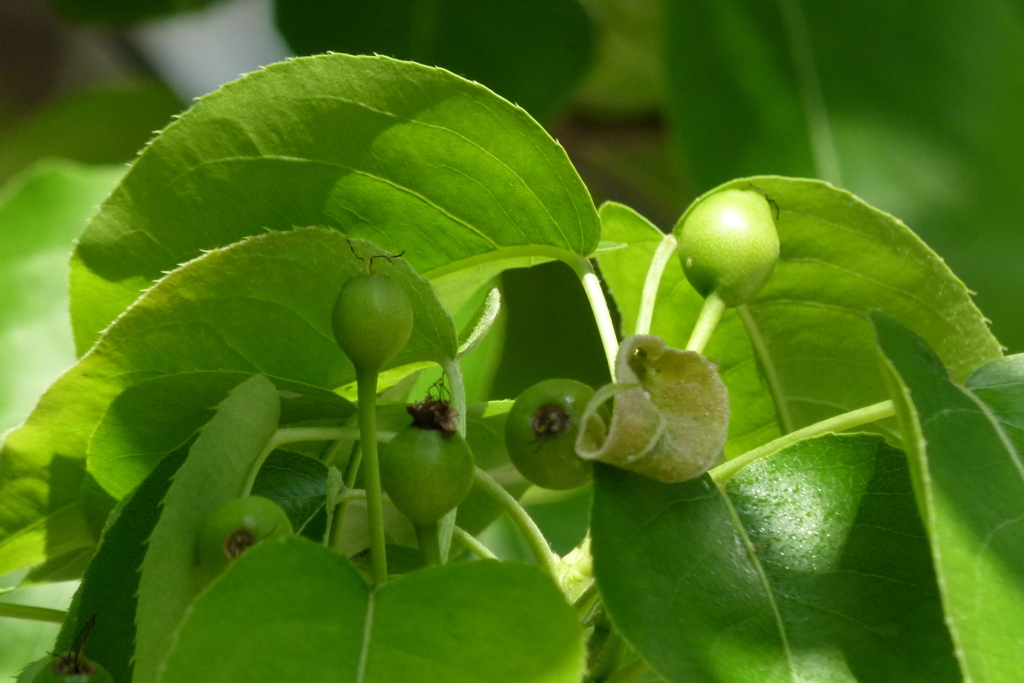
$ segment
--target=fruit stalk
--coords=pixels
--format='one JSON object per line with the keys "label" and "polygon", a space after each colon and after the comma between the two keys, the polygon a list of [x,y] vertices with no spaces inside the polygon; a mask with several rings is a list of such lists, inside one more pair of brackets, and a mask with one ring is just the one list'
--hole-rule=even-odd
{"label": "fruit stalk", "polygon": [[379,463],[376,436],[376,416],[375,409],[378,373],[375,369],[370,371],[357,368],[357,389],[360,433],[360,445],[365,482],[373,577],[375,585],[383,585],[387,580],[387,573],[385,539]]}

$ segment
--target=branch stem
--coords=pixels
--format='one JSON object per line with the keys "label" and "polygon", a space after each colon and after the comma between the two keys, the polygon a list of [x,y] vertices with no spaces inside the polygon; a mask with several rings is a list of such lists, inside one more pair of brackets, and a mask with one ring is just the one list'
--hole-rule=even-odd
{"label": "branch stem", "polygon": [[357,368],[357,385],[360,439],[364,472],[373,577],[375,585],[384,585],[387,580],[386,551],[379,464],[376,438],[376,414],[375,410],[378,372],[376,368],[369,370]]}
{"label": "branch stem", "polygon": [[0,617],[4,617],[61,624],[63,624],[67,616],[67,612],[54,609],[33,606],[2,602],[0,602]]}
{"label": "branch stem", "polygon": [[454,538],[461,543],[474,554],[481,559],[497,560],[500,558],[485,545],[475,537],[463,528],[456,526],[453,534]]}
{"label": "branch stem", "polygon": [[838,415],[787,434],[720,465],[709,472],[712,479],[718,485],[724,484],[746,466],[760,459],[767,457],[800,441],[828,433],[840,432],[896,415],[893,401],[888,400]]}
{"label": "branch stem", "polygon": [[557,582],[558,578],[558,562],[545,537],[531,517],[512,495],[507,491],[483,470],[477,467],[475,471],[474,479],[475,483],[491,496],[502,507],[522,533],[537,563],[544,570]]}
{"label": "branch stem", "polygon": [[615,374],[615,363],[619,345],[618,337],[600,281],[590,262],[587,258],[581,257],[571,264],[581,282],[591,307],[606,356],[610,374],[613,379]]}
{"label": "branch stem", "polygon": [[644,282],[636,327],[635,334],[649,334],[652,322],[654,310],[661,281],[667,264],[676,251],[677,247],[677,240],[672,234],[664,236],[654,253]]}
{"label": "branch stem", "polygon": [[720,321],[726,307],[721,298],[713,292],[708,295],[700,312],[699,316],[686,347],[686,350],[702,353],[710,338]]}
{"label": "branch stem", "polygon": [[436,566],[444,564],[441,552],[438,524],[436,522],[428,525],[415,524],[414,526],[420,551],[429,566]]}

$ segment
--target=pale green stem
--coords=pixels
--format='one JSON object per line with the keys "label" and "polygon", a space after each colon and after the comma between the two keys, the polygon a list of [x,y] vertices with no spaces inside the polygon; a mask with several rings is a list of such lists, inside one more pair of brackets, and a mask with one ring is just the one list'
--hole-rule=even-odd
{"label": "pale green stem", "polygon": [[651,666],[641,659],[635,661],[624,667],[605,679],[603,683],[632,683],[638,679],[644,674],[649,671]]}
{"label": "pale green stem", "polygon": [[665,236],[658,246],[652,258],[644,283],[635,334],[649,334],[658,293],[665,268],[677,249],[677,242],[674,236],[670,234]]}
{"label": "pale green stem", "polygon": [[474,482],[499,503],[523,535],[537,563],[557,582],[558,578],[558,561],[543,534],[530,516],[514,497],[483,470],[477,467],[475,471]]}
{"label": "pale green stem", "polygon": [[454,530],[454,538],[461,543],[474,554],[481,559],[486,559],[497,560],[498,558],[494,553],[475,537],[463,528],[456,526]]}
{"label": "pale green stem", "polygon": [[428,525],[415,524],[414,527],[416,534],[419,548],[427,564],[431,566],[436,566],[444,564],[441,552],[438,524],[436,522]]}
{"label": "pale green stem", "polygon": [[387,580],[386,551],[379,464],[376,437],[376,419],[377,367],[369,370],[357,368],[358,407],[361,437],[360,442],[363,464],[367,505],[372,568],[375,585],[384,585]]}
{"label": "pale green stem", "polygon": [[685,350],[702,353],[710,338],[720,321],[726,307],[721,298],[713,292],[706,298]]}
{"label": "pale green stem", "polygon": [[[464,381],[461,371],[461,366],[456,358],[443,364],[443,370],[448,379],[451,398],[451,408],[456,411],[456,430],[460,436],[465,437],[467,425],[467,407]],[[438,529],[440,556],[442,563],[447,561],[455,526],[457,510],[452,510],[439,520]]]}
{"label": "pale green stem", "polygon": [[457,360],[453,360],[444,363],[442,366],[444,372],[447,376],[451,395],[451,408],[457,412],[456,430],[460,435],[464,437],[466,432],[466,400],[465,387],[460,366]]}
{"label": "pale green stem", "polygon": [[591,307],[605,352],[611,378],[615,377],[615,364],[619,343],[613,320],[599,280],[589,260],[582,257],[570,264],[580,279]]}
{"label": "pale green stem", "polygon": [[0,617],[4,617],[63,624],[67,616],[67,612],[53,609],[4,602],[0,602]]}
{"label": "pale green stem", "polygon": [[597,583],[593,579],[587,587],[573,603],[574,608],[581,619],[587,615],[596,603],[599,598]]}
{"label": "pale green stem", "polygon": [[893,401],[887,400],[836,416],[792,432],[737,457],[711,470],[709,474],[716,484],[724,484],[746,466],[758,460],[771,455],[800,441],[828,433],[840,432],[896,415]]}

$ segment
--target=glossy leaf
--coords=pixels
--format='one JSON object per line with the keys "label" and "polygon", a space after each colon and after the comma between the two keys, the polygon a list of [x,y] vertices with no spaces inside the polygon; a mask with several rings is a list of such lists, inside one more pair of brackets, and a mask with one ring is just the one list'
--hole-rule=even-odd
{"label": "glossy leaf", "polygon": [[[133,384],[113,399],[95,430],[88,444],[87,469],[111,495],[118,499],[137,486],[163,456],[182,444],[213,416],[215,408],[232,389],[251,375],[245,373],[206,371],[162,375]],[[342,421],[354,414],[354,406],[329,391],[274,378],[282,400],[282,426],[323,420]]]}
{"label": "glossy leaf", "polygon": [[320,461],[286,450],[280,449],[271,453],[261,468],[253,486],[252,493],[275,501],[287,514],[295,533],[301,534],[317,514],[322,512],[327,502],[328,468]]}
{"label": "glossy leaf", "polygon": [[[572,258],[592,252],[600,232],[590,197],[564,152],[529,115],[480,86],[441,70],[381,57],[355,57],[335,54],[289,61],[250,75],[206,97],[153,140],[88,227],[79,244],[72,267],[72,313],[79,349],[89,346],[103,328],[165,271],[210,249],[270,230],[290,230],[296,226],[320,225],[371,239],[390,253],[401,252],[418,271],[432,277],[506,258]],[[479,287],[497,272],[480,267],[463,275]]]}
{"label": "glossy leaf", "polygon": [[189,453],[191,441],[166,456],[142,483],[113,514],[69,609],[69,614],[54,645],[55,652],[66,652],[91,617],[96,616],[96,625],[90,634],[88,644],[88,657],[102,664],[117,681],[131,681],[136,628],[135,622],[140,572],[149,539],[162,511],[162,502],[171,484],[171,480]]}
{"label": "glossy leaf", "polygon": [[669,681],[935,681],[960,681],[942,614],[925,535],[918,516],[903,455],[875,435],[826,435],[794,446],[750,465],[720,490],[706,477],[670,485],[602,465],[596,472],[592,530],[595,575],[608,612],[627,640]]}
{"label": "glossy leaf", "polygon": [[666,4],[666,52],[669,110],[679,147],[700,191],[732,178],[758,173],[824,178],[901,217],[925,238],[979,296],[979,305],[993,321],[997,336],[1017,351],[1024,345],[1024,321],[1017,306],[1024,294],[1024,245],[1019,238],[1019,218],[1024,212],[1024,167],[1018,162],[1024,152],[1024,25],[1018,0],[988,0],[937,7],[877,0],[841,4],[824,0],[754,0],[740,4],[719,0],[697,0]]}
{"label": "glossy leaf", "polygon": [[[965,288],[936,255],[899,221],[866,205],[848,193],[818,181],[765,177],[728,182],[725,187],[759,187],[778,205],[777,226],[781,243],[781,258],[770,281],[752,302],[736,310],[751,344],[742,344],[727,315],[705,352],[711,360],[721,360],[723,377],[732,395],[731,411],[745,422],[741,433],[732,432],[733,439],[745,437],[747,447],[768,441],[779,429],[784,433],[887,398],[883,377],[878,366],[873,332],[867,317],[868,310],[885,309],[929,340],[960,381],[983,363],[1001,356],[1000,348]],[[668,260],[651,331],[673,346],[685,346],[699,306],[676,258]],[[630,302],[639,302],[644,277],[634,264],[604,265],[617,251],[601,257],[602,270],[617,298],[624,294],[624,320],[635,320],[636,309],[629,310]],[[765,380],[755,377],[749,368],[732,375],[734,369],[756,361]],[[876,427],[893,436],[894,428],[883,422]],[[629,229],[641,235],[635,217]],[[744,414],[757,415],[759,424]]]}
{"label": "glossy leaf", "polygon": [[160,682],[321,680],[363,682],[424,681],[518,683],[529,681],[551,683],[579,681],[583,670],[582,633],[574,614],[550,580],[535,568],[509,563],[484,562],[464,563],[417,571],[371,592],[349,560],[301,538],[262,544],[245,553],[211,589],[197,599],[178,634],[176,644]]}
{"label": "glossy leaf", "polygon": [[187,459],[178,469],[163,501],[163,509],[150,537],[139,580],[134,681],[155,681],[173,644],[175,630],[185,615],[190,603],[208,581],[199,566],[196,546],[203,523],[222,504],[241,495],[251,469],[277,427],[280,408],[277,390],[265,377],[253,377],[237,387],[219,407],[215,416],[203,429],[189,451]]}
{"label": "glossy leaf", "polygon": [[[342,234],[324,229],[305,229],[287,233],[273,232],[206,255],[169,274],[103,335],[102,341],[51,387],[26,425],[7,436],[0,458],[12,465],[0,472],[0,498],[9,509],[0,518],[0,568],[12,569],[42,560],[61,535],[75,531],[74,519],[81,514],[74,506],[89,437],[116,396],[130,386],[156,376],[199,371],[223,371],[250,374],[261,373],[330,390],[355,378],[351,366],[334,342],[330,329],[330,310],[345,278],[363,269]],[[377,263],[374,268],[402,281],[414,304],[417,320],[411,341],[393,363],[427,360],[442,362],[458,353],[453,323],[426,282],[401,258],[388,263]],[[4,547],[27,543],[26,538],[35,542],[18,555]],[[355,248],[376,254],[370,243],[353,240]],[[63,508],[53,508],[54,500],[69,499]],[[35,530],[31,536],[19,535],[27,527]]]}
{"label": "glossy leaf", "polygon": [[519,104],[541,121],[548,119],[559,109],[588,68],[591,50],[590,21],[581,4],[575,0],[493,0],[483,3],[472,0],[441,0],[424,6],[411,0],[351,0],[342,4],[325,0],[276,0],[277,25],[295,53],[308,55],[332,51],[356,54],[381,54],[445,68],[484,85],[510,101]]}
{"label": "glossy leaf", "polygon": [[98,203],[104,199],[123,174],[123,169],[110,167],[87,167],[68,162],[48,161],[28,169],[0,189],[0,229],[4,247],[0,254],[0,433],[20,423],[49,384],[74,362],[75,356],[67,314],[67,262],[75,238],[79,235]]}
{"label": "glossy leaf", "polygon": [[[1024,636],[1024,461],[997,415],[968,390],[954,384],[938,356],[917,336],[890,316],[875,312],[872,316],[881,350],[894,374],[893,391],[925,523],[928,528],[947,618],[965,678],[978,681],[1012,680],[1018,676],[1024,660],[1017,645]],[[1002,368],[989,365],[975,381],[1002,412],[1010,405],[1019,412],[1020,397],[1009,404],[993,394],[1002,388],[990,382],[994,373],[1013,367],[1008,364]],[[1020,379],[1007,372],[1005,389]]]}
{"label": "glossy leaf", "polygon": [[1024,453],[1024,354],[1018,354],[986,363],[968,378],[966,385],[974,395],[982,400],[992,412],[1002,429],[1013,444],[1018,454]]}

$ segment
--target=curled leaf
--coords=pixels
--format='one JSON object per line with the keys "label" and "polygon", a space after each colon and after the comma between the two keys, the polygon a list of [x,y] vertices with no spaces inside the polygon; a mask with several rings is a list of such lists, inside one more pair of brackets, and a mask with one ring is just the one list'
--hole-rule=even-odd
{"label": "curled leaf", "polygon": [[[719,376],[715,365],[700,354],[667,347],[662,339],[648,335],[636,335],[624,340],[615,362],[617,382],[598,389],[586,408],[576,443],[577,454],[584,459],[597,460],[653,477],[665,482],[675,482],[699,476],[716,461],[726,441],[729,413],[727,389]],[[614,396],[615,402],[610,424],[606,424],[599,413],[602,405]]]}

